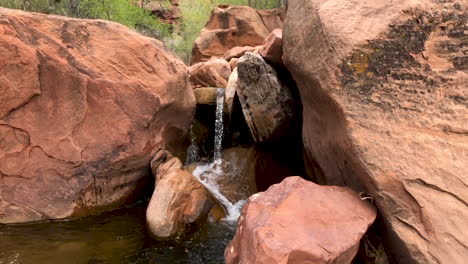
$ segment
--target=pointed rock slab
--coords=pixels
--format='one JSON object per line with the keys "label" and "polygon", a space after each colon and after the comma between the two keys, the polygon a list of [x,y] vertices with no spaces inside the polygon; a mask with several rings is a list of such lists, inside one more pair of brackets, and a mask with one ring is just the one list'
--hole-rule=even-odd
{"label": "pointed rock slab", "polygon": [[196,224],[205,219],[213,204],[207,191],[203,185],[190,173],[182,169],[182,164],[180,160],[164,150],[160,150],[155,156],[151,163],[152,171],[155,177],[155,188],[146,212],[146,219],[149,230],[153,236],[162,239],[166,239],[173,238],[184,233],[192,224]]}
{"label": "pointed rock slab", "polygon": [[231,116],[233,108],[234,99],[236,94],[238,79],[238,72],[237,68],[234,68],[229,78],[227,86],[225,92],[225,99],[227,111],[230,117]]}
{"label": "pointed rock slab", "polygon": [[265,40],[263,44],[261,49],[259,51],[260,55],[266,60],[276,65],[280,65],[284,66],[283,64],[282,57],[283,53],[282,40],[282,30],[280,29],[274,29],[270,34]]}
{"label": "pointed rock slab", "polygon": [[238,60],[238,72],[237,91],[244,115],[252,136],[257,143],[277,139],[286,134],[295,114],[294,100],[290,89],[282,84],[279,80],[276,71],[269,65],[264,60],[259,54],[247,53]]}
{"label": "pointed rock slab", "polygon": [[141,198],[141,190],[148,182],[148,165],[158,148],[165,147],[179,147],[191,122],[195,99],[188,83],[188,68],[159,41],[142,36],[122,25],[100,20],[85,20],[18,11],[0,8],[0,223],[20,223],[53,219],[68,219],[97,213],[131,203]]}
{"label": "pointed rock slab", "polygon": [[467,1],[438,1],[416,0],[378,1],[344,0],[297,0],[289,2],[286,22],[283,29],[283,59],[298,85],[303,104],[303,139],[308,164],[319,164],[321,183],[352,186],[356,191],[371,193],[386,225],[379,228],[397,263],[442,263],[465,264],[468,258],[468,143],[468,61],[467,54],[468,24]]}
{"label": "pointed rock slab", "polygon": [[299,177],[288,177],[282,183],[271,186],[267,191],[253,195],[248,200],[239,219],[235,236],[225,250],[226,264],[248,263],[263,264],[298,264],[306,263],[323,264],[327,263],[350,264],[358,250],[360,241],[363,236],[376,217],[376,210],[370,203],[361,200],[357,193],[348,188],[333,186],[320,186]]}

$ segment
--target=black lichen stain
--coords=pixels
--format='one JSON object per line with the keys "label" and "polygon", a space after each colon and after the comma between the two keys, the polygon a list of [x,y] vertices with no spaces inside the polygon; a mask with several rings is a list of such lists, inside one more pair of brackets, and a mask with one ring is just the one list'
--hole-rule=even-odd
{"label": "black lichen stain", "polygon": [[[422,95],[432,92],[449,80],[434,72],[428,64],[421,63],[414,57],[419,56],[424,57],[425,45],[431,34],[439,27],[443,29],[449,40],[437,43],[441,48],[437,51],[450,55],[454,70],[466,70],[468,66],[467,34],[468,14],[447,13],[415,11],[410,19],[401,24],[391,25],[389,33],[380,39],[371,40],[353,51],[341,64],[339,76],[344,91],[366,103],[372,103],[381,108],[388,109],[399,106],[390,104],[384,100],[377,102],[371,97],[376,94],[389,98],[398,98],[397,94],[401,92],[412,95]],[[413,85],[408,89],[408,83],[416,83],[419,85]],[[450,28],[444,28],[447,24]],[[418,110],[414,108],[408,110]]]}

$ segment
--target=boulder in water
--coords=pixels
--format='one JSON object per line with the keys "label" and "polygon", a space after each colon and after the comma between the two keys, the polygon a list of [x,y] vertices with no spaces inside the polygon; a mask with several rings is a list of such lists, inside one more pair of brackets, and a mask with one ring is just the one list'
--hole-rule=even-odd
{"label": "boulder in water", "polygon": [[148,181],[148,165],[158,148],[179,146],[190,124],[195,103],[193,92],[188,84],[188,71],[183,62],[165,48],[160,41],[142,36],[122,25],[100,20],[85,20],[25,12],[0,8],[0,124],[0,223],[19,223],[52,219],[63,219],[83,216],[115,208],[141,198],[141,191]]}
{"label": "boulder in water", "polygon": [[280,138],[288,133],[295,116],[297,107],[291,91],[287,86],[283,85],[279,79],[275,70],[268,64],[264,60],[259,54],[247,53],[239,59],[237,68],[238,72],[237,93],[241,104],[245,119],[248,125],[253,138],[257,143]]}
{"label": "boulder in water", "polygon": [[269,264],[274,263],[282,264],[291,263],[331,263],[350,264],[358,250],[360,241],[376,217],[376,210],[370,203],[361,200],[357,193],[348,188],[333,186],[320,186],[299,177],[288,177],[282,183],[271,186],[267,191],[253,195],[248,200],[239,219],[235,236],[225,250],[226,264],[247,263]]}
{"label": "boulder in water", "polygon": [[158,238],[166,239],[174,237],[181,234],[190,229],[191,225],[195,225],[206,218],[213,204],[207,191],[203,185],[191,174],[183,169],[181,161],[164,150],[159,150],[150,164],[155,178],[155,188],[146,212],[147,223],[151,234]]}
{"label": "boulder in water", "polygon": [[468,63],[466,52],[468,15],[466,1],[427,1],[407,0],[385,1],[337,0],[298,0],[289,2],[287,17],[283,32],[283,59],[298,85],[303,103],[303,136],[307,163],[318,169],[320,183],[350,186],[360,192],[367,192],[372,196],[385,222],[378,229],[386,239],[387,246],[398,263],[465,263],[468,258],[468,233],[466,227],[468,216]]}

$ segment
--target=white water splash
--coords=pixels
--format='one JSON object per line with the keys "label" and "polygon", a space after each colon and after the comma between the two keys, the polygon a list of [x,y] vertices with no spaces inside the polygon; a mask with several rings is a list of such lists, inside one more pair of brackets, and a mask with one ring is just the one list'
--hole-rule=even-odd
{"label": "white water splash", "polygon": [[212,163],[197,166],[193,172],[193,174],[206,188],[220,203],[224,208],[226,212],[226,216],[223,220],[231,222],[236,221],[239,217],[241,213],[242,207],[245,203],[245,200],[231,202],[226,196],[222,194],[222,190],[216,181],[226,173],[222,168],[225,161],[222,160],[222,153],[223,129],[224,94],[224,89],[218,89],[217,94],[216,120],[215,123],[215,136],[214,159]]}
{"label": "white water splash", "polygon": [[222,194],[221,189],[217,183],[217,179],[225,173],[222,169],[222,163],[226,161],[219,159],[211,163],[197,166],[193,172],[193,174],[205,187],[220,203],[224,208],[226,212],[226,217],[222,220],[229,221],[236,221],[240,216],[243,206],[247,200],[241,200],[234,203],[232,202]]}
{"label": "white water splash", "polygon": [[190,133],[191,145],[188,147],[187,152],[187,156],[185,161],[185,165],[189,165],[193,163],[198,162],[200,159],[199,154],[199,150],[198,146],[196,142],[195,134],[193,132],[193,124],[190,128]]}

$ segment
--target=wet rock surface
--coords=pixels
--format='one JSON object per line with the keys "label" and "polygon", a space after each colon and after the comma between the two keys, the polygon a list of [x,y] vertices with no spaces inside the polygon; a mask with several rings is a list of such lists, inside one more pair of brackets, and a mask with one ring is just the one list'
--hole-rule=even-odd
{"label": "wet rock surface", "polygon": [[111,22],[83,20],[29,13],[0,8],[0,69],[0,182],[0,223],[15,223],[83,216],[114,208],[140,198],[140,192],[148,178],[148,164],[159,147],[182,146],[181,141],[188,128],[195,102],[193,93],[188,84],[188,72],[186,66],[163,46],[159,41],[141,36],[125,27]]}
{"label": "wet rock surface", "polygon": [[468,257],[468,237],[463,230],[468,217],[466,173],[468,166],[467,143],[468,127],[466,49],[466,4],[456,1],[399,1],[391,5],[385,5],[384,1],[373,2],[328,0],[324,1],[301,0],[288,3],[288,13],[283,33],[284,61],[298,85],[304,108],[303,136],[306,157],[320,183],[350,186],[356,190],[369,193],[373,198],[383,218],[381,236],[387,238],[386,247],[399,263],[463,263]]}
{"label": "wet rock surface", "polygon": [[194,225],[200,224],[205,219],[213,204],[208,192],[203,186],[193,175],[182,168],[182,164],[180,160],[164,150],[159,150],[150,164],[155,178],[155,188],[146,212],[146,220],[151,234],[160,239],[167,239],[182,235]]}
{"label": "wet rock surface", "polygon": [[357,193],[348,188],[333,186],[321,186],[306,181],[299,177],[288,177],[281,183],[270,187],[267,191],[251,196],[244,208],[239,220],[235,237],[226,248],[225,253],[226,263],[344,263],[351,263],[358,249],[360,240],[376,217],[376,211],[370,203],[361,200]]}

